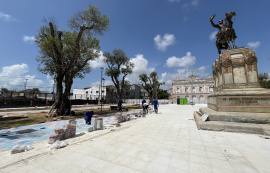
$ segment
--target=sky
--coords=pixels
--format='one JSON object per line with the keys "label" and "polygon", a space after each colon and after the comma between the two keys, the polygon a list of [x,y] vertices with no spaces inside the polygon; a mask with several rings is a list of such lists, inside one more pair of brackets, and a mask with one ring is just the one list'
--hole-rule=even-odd
{"label": "sky", "polygon": [[[128,80],[133,84],[140,84],[138,76],[143,73],[149,74],[154,71],[158,72],[159,80],[166,83],[162,88],[167,89],[171,88],[172,81],[177,78],[186,79],[192,72],[200,78],[204,78],[212,74],[212,65],[219,56],[215,45],[217,29],[212,27],[209,21],[210,17],[215,14],[214,23],[218,23],[219,19],[224,19],[226,12],[235,11],[236,15],[232,20],[237,37],[235,46],[254,49],[258,60],[258,73],[270,73],[270,25],[269,0],[228,0],[224,1],[216,0],[98,0],[27,0],[23,1],[13,0],[0,0],[0,24],[1,28],[0,37],[0,87],[5,87],[11,90],[21,91],[26,85],[26,89],[38,88],[42,91],[53,91],[53,76],[43,74],[37,70],[39,64],[35,59],[39,54],[39,50],[34,41],[34,37],[43,24],[42,19],[54,17],[60,30],[72,31],[67,26],[68,19],[78,11],[88,9],[88,5],[94,5],[110,19],[110,29],[101,36],[96,36],[100,41],[100,57],[94,61],[88,63],[92,68],[91,73],[87,74],[84,79],[75,79],[73,88],[84,88],[99,85],[101,77],[100,66],[107,68],[103,61],[103,51],[111,52],[115,49],[122,49],[134,64],[133,74],[128,76]],[[106,86],[112,84],[111,78],[103,74]]]}

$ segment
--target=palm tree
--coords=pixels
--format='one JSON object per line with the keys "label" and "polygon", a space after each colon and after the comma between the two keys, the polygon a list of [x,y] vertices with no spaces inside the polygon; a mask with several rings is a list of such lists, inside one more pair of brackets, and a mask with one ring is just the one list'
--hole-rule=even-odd
{"label": "palm tree", "polygon": [[30,93],[30,94],[34,95],[35,98],[37,98],[37,95],[40,94],[40,90],[37,88],[33,88]]}

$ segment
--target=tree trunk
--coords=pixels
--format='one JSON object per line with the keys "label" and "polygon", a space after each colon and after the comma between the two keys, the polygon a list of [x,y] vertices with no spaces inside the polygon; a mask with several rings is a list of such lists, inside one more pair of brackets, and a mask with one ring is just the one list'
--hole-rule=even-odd
{"label": "tree trunk", "polygon": [[61,105],[60,109],[60,113],[63,115],[65,114],[65,110],[67,109],[70,110],[70,114],[71,112],[71,108],[69,96],[70,96],[70,92],[73,82],[73,81],[72,77],[67,77],[66,75],[65,82],[65,90],[63,96]]}
{"label": "tree trunk", "polygon": [[59,76],[56,77],[56,88],[55,103],[55,109],[58,111],[56,111],[59,116],[61,103],[62,102],[63,92],[62,78],[63,77],[59,75]]}
{"label": "tree trunk", "polygon": [[152,91],[148,93],[149,95],[149,99],[151,105],[153,101],[153,92]]}

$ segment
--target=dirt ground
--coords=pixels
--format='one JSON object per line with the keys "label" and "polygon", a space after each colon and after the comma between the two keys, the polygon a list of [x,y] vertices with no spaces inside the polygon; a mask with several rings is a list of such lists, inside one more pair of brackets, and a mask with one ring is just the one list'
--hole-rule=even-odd
{"label": "dirt ground", "polygon": [[[46,122],[47,121],[53,121],[53,118],[61,118],[59,117],[52,117],[46,118],[47,113],[26,113],[28,114],[24,114],[24,116],[29,116],[26,118],[16,119],[12,120],[8,120],[0,121],[0,130],[2,129],[6,129],[16,127],[27,125],[37,124]],[[72,117],[79,118],[83,118],[84,113],[87,111],[89,111],[89,109],[85,110],[79,110],[75,111],[75,115]],[[106,108],[102,110],[102,115],[99,116],[104,117],[107,115],[105,114],[115,113],[118,111],[111,111],[111,110],[107,108],[106,110]],[[137,106],[127,106],[124,108],[133,109],[138,109],[141,107]],[[66,116],[61,116],[61,117],[63,120],[68,119],[71,117],[68,115]],[[96,111],[101,109],[93,109],[94,112],[98,112]],[[39,109],[41,110],[45,110],[44,107],[43,109]],[[26,110],[26,111],[31,109],[23,109]],[[22,111],[22,109],[21,109],[17,111]],[[20,115],[19,113],[18,115]]]}

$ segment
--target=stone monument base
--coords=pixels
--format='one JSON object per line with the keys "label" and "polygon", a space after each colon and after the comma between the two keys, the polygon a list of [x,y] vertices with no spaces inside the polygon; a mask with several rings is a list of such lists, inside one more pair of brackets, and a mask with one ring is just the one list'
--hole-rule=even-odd
{"label": "stone monument base", "polygon": [[239,49],[224,50],[215,61],[216,62],[212,65],[214,80],[214,92],[208,96],[208,108],[203,108],[198,111],[194,112],[194,117],[196,121],[198,129],[237,132],[252,133],[266,135],[270,135],[270,90],[268,89],[260,88],[257,66],[257,58],[254,50],[247,48],[237,48]]}
{"label": "stone monument base", "polygon": [[[212,109],[208,108],[204,107],[206,108],[200,108],[200,110],[199,111],[195,111],[193,115],[197,125],[197,128],[201,130],[223,131],[231,132],[248,133],[264,135],[270,136],[270,114],[268,113],[259,113],[237,112],[218,112]],[[202,116],[206,116],[207,117],[206,121],[202,121]]]}
{"label": "stone monument base", "polygon": [[220,91],[214,93],[208,96],[208,107],[216,111],[221,112],[239,112],[260,113],[270,113],[270,91],[269,89],[259,88],[245,88],[241,89],[224,89]]}

